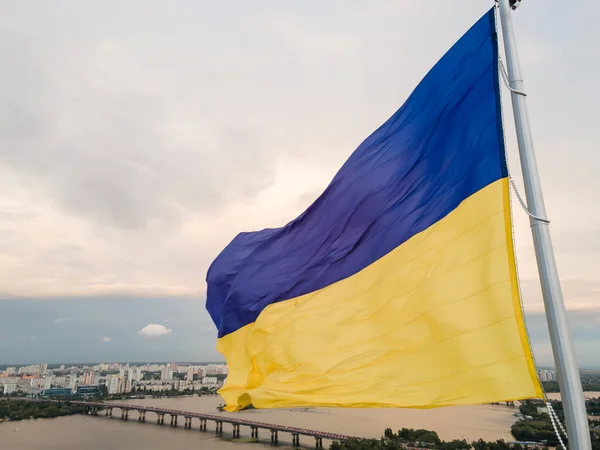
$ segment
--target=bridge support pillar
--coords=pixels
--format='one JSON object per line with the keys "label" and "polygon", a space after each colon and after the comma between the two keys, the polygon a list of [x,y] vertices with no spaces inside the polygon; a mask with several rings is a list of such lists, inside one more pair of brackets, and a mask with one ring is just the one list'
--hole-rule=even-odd
{"label": "bridge support pillar", "polygon": [[297,433],[292,433],[292,445],[295,449],[296,448],[300,447],[299,440],[299,434]]}
{"label": "bridge support pillar", "polygon": [[206,419],[200,419],[200,423],[199,430],[203,432],[205,432],[207,429],[207,423]]}
{"label": "bridge support pillar", "polygon": [[274,446],[278,445],[278,431],[276,430],[271,430],[271,445]]}
{"label": "bridge support pillar", "polygon": [[240,425],[238,424],[233,424],[233,438],[239,438],[240,436]]}
{"label": "bridge support pillar", "polygon": [[315,448],[318,449],[322,449],[323,447],[322,438],[320,437],[315,437]]}
{"label": "bridge support pillar", "polygon": [[192,417],[185,417],[185,428],[187,429],[191,429],[192,425]]}
{"label": "bridge support pillar", "polygon": [[216,431],[217,435],[221,435],[223,431],[222,426],[223,428],[223,423],[221,422],[216,422]]}
{"label": "bridge support pillar", "polygon": [[125,410],[125,413],[124,420],[128,420],[128,418],[129,410]]}
{"label": "bridge support pillar", "polygon": [[164,425],[164,421],[165,413],[159,413],[158,416],[157,420],[157,424],[162,425]]}
{"label": "bridge support pillar", "polygon": [[258,428],[256,427],[251,427],[251,438],[254,439],[258,440]]}

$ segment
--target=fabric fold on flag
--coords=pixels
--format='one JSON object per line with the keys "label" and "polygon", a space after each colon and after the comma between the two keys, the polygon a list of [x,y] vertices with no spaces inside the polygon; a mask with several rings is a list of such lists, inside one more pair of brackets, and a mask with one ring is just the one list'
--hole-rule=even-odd
{"label": "fabric fold on flag", "polygon": [[338,407],[401,407],[426,408],[542,397],[523,317],[516,271],[498,77],[498,46],[494,10],[490,10],[453,46],[427,74],[400,109],[356,149],[320,197],[304,213],[284,227],[240,234],[216,257],[207,274],[207,309],[218,329],[217,349],[225,356],[230,373],[220,393],[229,412],[251,405],[257,408],[333,406]]}

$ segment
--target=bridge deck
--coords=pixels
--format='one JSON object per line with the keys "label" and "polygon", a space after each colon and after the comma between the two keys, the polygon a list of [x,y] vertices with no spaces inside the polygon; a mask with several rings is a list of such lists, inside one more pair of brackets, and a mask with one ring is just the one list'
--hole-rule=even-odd
{"label": "bridge deck", "polygon": [[106,409],[114,408],[150,412],[188,417],[252,427],[309,436],[332,440],[345,441],[353,438],[352,436],[288,426],[272,424],[231,417],[224,415],[220,415],[168,409],[164,408],[140,405],[116,403],[102,403],[78,401],[67,401],[67,403]]}

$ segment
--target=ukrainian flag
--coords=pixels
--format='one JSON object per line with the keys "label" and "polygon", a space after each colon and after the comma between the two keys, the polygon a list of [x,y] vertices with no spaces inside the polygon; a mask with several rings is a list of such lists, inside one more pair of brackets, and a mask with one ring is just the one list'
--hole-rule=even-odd
{"label": "ukrainian flag", "polygon": [[494,10],[489,11],[445,54],[420,83],[403,106],[356,149],[324,192],[303,214],[282,228],[239,234],[219,255],[208,270],[207,308],[219,331],[217,349],[225,356],[229,369],[227,382],[220,392],[231,412],[251,404],[257,408],[316,406],[351,407],[409,407],[420,408],[505,401],[541,396],[522,312],[515,265],[498,77],[498,47]]}

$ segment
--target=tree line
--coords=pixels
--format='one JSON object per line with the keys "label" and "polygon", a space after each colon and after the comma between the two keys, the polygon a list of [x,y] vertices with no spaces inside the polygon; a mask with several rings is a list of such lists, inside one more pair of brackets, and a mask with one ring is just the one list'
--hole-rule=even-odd
{"label": "tree line", "polygon": [[335,442],[331,444],[330,450],[397,450],[411,448],[422,448],[444,450],[467,450],[471,449],[480,450],[502,450],[507,449],[522,450],[525,448],[519,444],[510,445],[503,440],[499,440],[492,442],[487,442],[481,439],[474,442],[469,442],[465,439],[448,441],[442,441],[435,431],[423,429],[402,428],[396,434],[389,428],[385,430],[381,439],[352,439],[346,442],[342,443]]}
{"label": "tree line", "polygon": [[72,415],[84,412],[85,407],[76,405],[67,405],[62,403],[40,402],[34,402],[12,401],[8,399],[0,400],[0,419],[14,421],[18,421],[27,419],[52,418],[63,416]]}
{"label": "tree line", "polygon": [[[380,439],[352,439],[343,443],[333,442],[329,450],[393,450],[411,448],[423,448],[445,450],[501,450],[506,449],[521,450],[528,448],[518,443],[510,444],[502,440],[487,442],[481,439],[477,441],[471,442],[464,440],[442,441],[436,432],[431,430],[402,428],[395,434],[391,428],[387,428]],[[555,433],[544,403],[539,401],[524,401],[519,408],[521,414],[528,417],[515,422],[511,428],[511,433],[516,441],[541,443],[538,447],[544,449],[557,446],[559,443]],[[590,419],[590,431],[593,450],[600,450],[600,421]],[[600,398],[586,400],[586,408],[590,416],[600,415]],[[553,400],[551,404],[560,421],[564,424],[564,414],[562,402]],[[566,437],[562,440],[567,443]]]}

